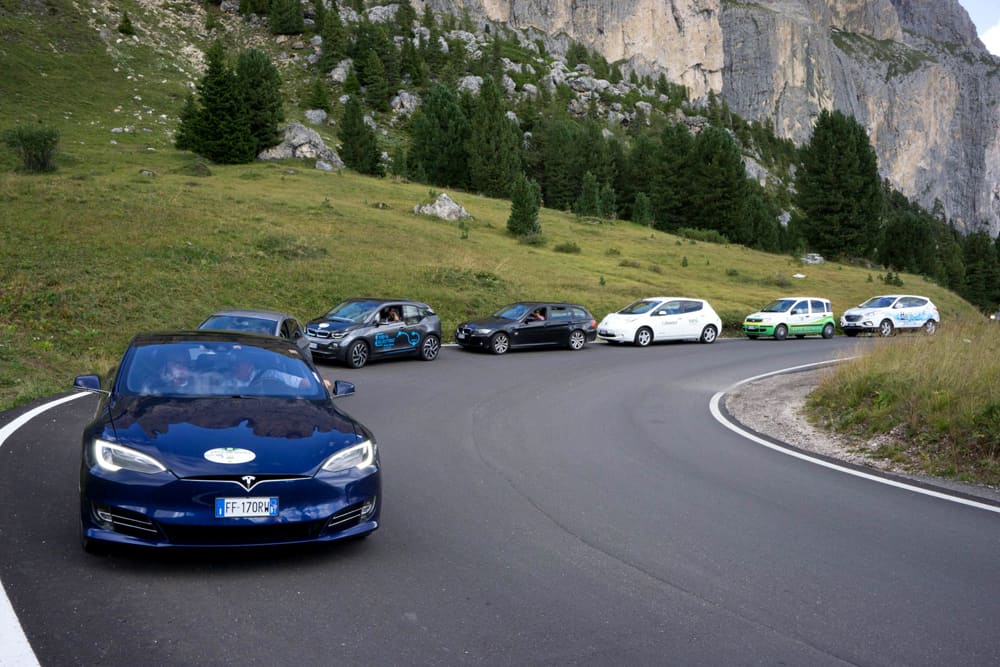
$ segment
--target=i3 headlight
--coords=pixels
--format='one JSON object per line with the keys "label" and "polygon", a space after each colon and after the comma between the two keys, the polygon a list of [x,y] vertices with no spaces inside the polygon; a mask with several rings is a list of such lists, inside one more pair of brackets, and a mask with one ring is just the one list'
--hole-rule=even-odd
{"label": "i3 headlight", "polygon": [[96,438],[92,443],[94,459],[98,466],[104,470],[111,472],[117,472],[124,469],[130,471],[148,474],[153,474],[167,471],[166,467],[152,457],[127,447]]}
{"label": "i3 headlight", "polygon": [[372,465],[374,461],[376,448],[375,443],[370,440],[366,440],[358,444],[347,448],[329,457],[322,466],[322,470],[329,472],[341,472],[356,468],[363,468]]}

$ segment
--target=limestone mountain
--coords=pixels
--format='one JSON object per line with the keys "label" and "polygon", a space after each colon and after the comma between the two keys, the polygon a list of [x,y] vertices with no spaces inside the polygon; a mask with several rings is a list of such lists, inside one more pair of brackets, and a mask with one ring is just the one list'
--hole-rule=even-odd
{"label": "limestone mountain", "polygon": [[665,73],[669,80],[685,84],[692,99],[715,93],[745,119],[771,122],[778,135],[801,143],[809,139],[815,118],[822,109],[837,109],[854,116],[867,130],[878,155],[881,174],[904,194],[931,210],[939,201],[945,214],[966,232],[986,228],[995,237],[1000,231],[1000,59],[990,55],[978,38],[973,24],[957,0],[557,0],[425,0],[436,12],[465,12],[474,19],[509,25],[559,51],[574,40],[596,50],[611,62],[623,62],[640,73]]}

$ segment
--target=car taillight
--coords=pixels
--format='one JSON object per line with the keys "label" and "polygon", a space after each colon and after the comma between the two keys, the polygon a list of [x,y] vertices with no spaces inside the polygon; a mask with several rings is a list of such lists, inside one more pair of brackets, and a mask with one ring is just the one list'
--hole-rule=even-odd
{"label": "car taillight", "polygon": [[592,319],[590,326],[592,328],[596,328],[597,324],[596,320]]}

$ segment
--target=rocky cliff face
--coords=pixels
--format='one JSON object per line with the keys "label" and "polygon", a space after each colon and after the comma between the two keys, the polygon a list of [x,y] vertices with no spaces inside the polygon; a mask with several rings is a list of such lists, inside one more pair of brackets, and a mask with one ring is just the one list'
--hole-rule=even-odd
{"label": "rocky cliff face", "polygon": [[573,39],[599,51],[611,62],[622,61],[642,74],[665,72],[670,80],[685,84],[694,99],[714,90],[743,118],[772,121],[778,135],[806,142],[819,110],[834,108],[853,114],[868,130],[878,154],[882,173],[899,190],[929,208],[939,199],[947,215],[968,232],[985,225],[995,237],[1000,231],[1000,59],[990,56],[976,36],[973,23],[955,0],[426,0],[438,12],[467,10],[472,17],[510,25],[559,47]]}

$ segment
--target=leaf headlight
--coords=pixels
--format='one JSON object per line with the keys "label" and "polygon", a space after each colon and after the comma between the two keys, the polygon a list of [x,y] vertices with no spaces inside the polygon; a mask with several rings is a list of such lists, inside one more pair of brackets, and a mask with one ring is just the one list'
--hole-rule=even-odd
{"label": "leaf headlight", "polygon": [[322,470],[329,472],[341,472],[356,468],[363,468],[372,465],[375,459],[376,445],[370,439],[342,450],[331,456],[323,463]]}
{"label": "leaf headlight", "polygon": [[164,472],[168,469],[154,458],[130,448],[96,438],[92,443],[94,459],[99,467],[109,472],[117,472],[124,469],[135,472],[150,474]]}

